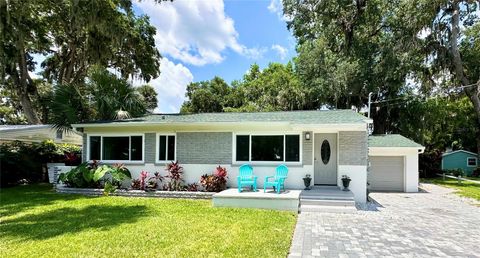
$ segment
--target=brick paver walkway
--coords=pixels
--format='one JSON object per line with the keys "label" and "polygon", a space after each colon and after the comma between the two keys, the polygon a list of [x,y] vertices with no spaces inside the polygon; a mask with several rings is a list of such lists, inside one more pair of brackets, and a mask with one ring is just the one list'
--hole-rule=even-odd
{"label": "brick paver walkway", "polygon": [[353,214],[305,213],[299,214],[289,257],[377,257],[381,256],[400,257],[480,257],[480,207],[456,195],[452,194],[450,189],[428,184],[423,184],[428,193],[374,193],[370,195],[380,204],[376,211],[359,211]]}

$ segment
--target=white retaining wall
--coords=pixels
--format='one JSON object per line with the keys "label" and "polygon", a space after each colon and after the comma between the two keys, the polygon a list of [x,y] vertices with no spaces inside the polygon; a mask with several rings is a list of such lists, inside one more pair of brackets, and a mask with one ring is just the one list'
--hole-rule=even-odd
{"label": "white retaining wall", "polygon": [[[301,189],[305,188],[302,178],[307,174],[313,174],[313,165],[306,165],[304,166],[289,166],[289,171],[287,180],[285,182],[285,187],[291,189]],[[184,169],[184,177],[185,183],[198,183],[203,174],[212,174],[218,165],[194,164],[180,164]],[[149,172],[149,176],[153,176],[153,172],[160,172],[161,176],[166,176],[165,166],[162,165],[146,164],[144,165],[126,165],[129,169],[134,179],[139,178],[142,170]],[[265,176],[271,176],[275,175],[276,166],[268,166],[254,165],[254,175],[258,176],[257,183],[257,187],[262,189]],[[239,173],[239,166],[235,166],[224,164],[219,165],[226,168],[228,177],[227,182],[227,187],[237,187],[237,177]]]}

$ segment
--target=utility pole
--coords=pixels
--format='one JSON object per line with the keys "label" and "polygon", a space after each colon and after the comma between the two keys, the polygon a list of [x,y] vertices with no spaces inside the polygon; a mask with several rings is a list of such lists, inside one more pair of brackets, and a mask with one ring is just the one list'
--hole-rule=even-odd
{"label": "utility pole", "polygon": [[371,97],[373,93],[371,91],[368,95],[368,118],[370,118],[371,106]]}

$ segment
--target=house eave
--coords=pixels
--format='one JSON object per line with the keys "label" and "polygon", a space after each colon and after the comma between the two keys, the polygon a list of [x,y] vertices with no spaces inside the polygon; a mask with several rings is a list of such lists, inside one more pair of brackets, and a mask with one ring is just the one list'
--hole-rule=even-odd
{"label": "house eave", "polygon": [[307,124],[299,124],[288,122],[167,122],[126,122],[124,123],[94,123],[76,124],[72,124],[72,128],[98,128],[121,127],[125,127],[146,126],[150,127],[159,126],[210,126],[214,125],[223,126],[253,125],[254,126],[264,125],[269,126],[290,126],[294,128],[311,129],[320,128],[318,127],[326,128],[349,127],[358,127],[363,125],[363,123],[341,123],[323,124],[319,123]]}
{"label": "house eave", "polygon": [[384,147],[386,146],[380,147],[370,146],[369,145],[368,150],[374,152],[381,153],[385,151],[390,151],[401,152],[406,151],[417,150],[419,154],[423,153],[425,149],[425,147],[421,146],[413,146],[399,147],[395,146],[389,147]]}
{"label": "house eave", "polygon": [[468,151],[464,150],[457,150],[455,151],[450,152],[446,153],[443,153],[442,156],[443,157],[450,155],[455,153],[462,152],[473,155],[474,156],[479,156],[477,155],[479,154]]}

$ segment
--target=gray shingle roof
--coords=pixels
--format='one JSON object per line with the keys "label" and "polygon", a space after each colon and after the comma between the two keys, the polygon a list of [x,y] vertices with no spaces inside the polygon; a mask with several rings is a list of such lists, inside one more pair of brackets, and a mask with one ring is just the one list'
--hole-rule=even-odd
{"label": "gray shingle roof", "polygon": [[0,125],[0,131],[6,132],[7,131],[26,130],[34,129],[49,128],[53,128],[52,125]]}
{"label": "gray shingle roof", "polygon": [[397,134],[391,134],[387,135],[375,135],[369,136],[368,143],[369,143],[369,147],[419,147],[419,148],[423,147],[423,146],[401,135]]}
{"label": "gray shingle roof", "polygon": [[314,110],[312,111],[293,111],[271,112],[228,113],[210,113],[188,114],[154,114],[145,116],[145,117],[113,121],[98,121],[93,123],[100,123],[111,124],[136,122],[153,123],[204,123],[227,122],[288,122],[296,124],[349,124],[364,123],[369,120],[366,117],[351,110],[336,110],[320,111]]}

